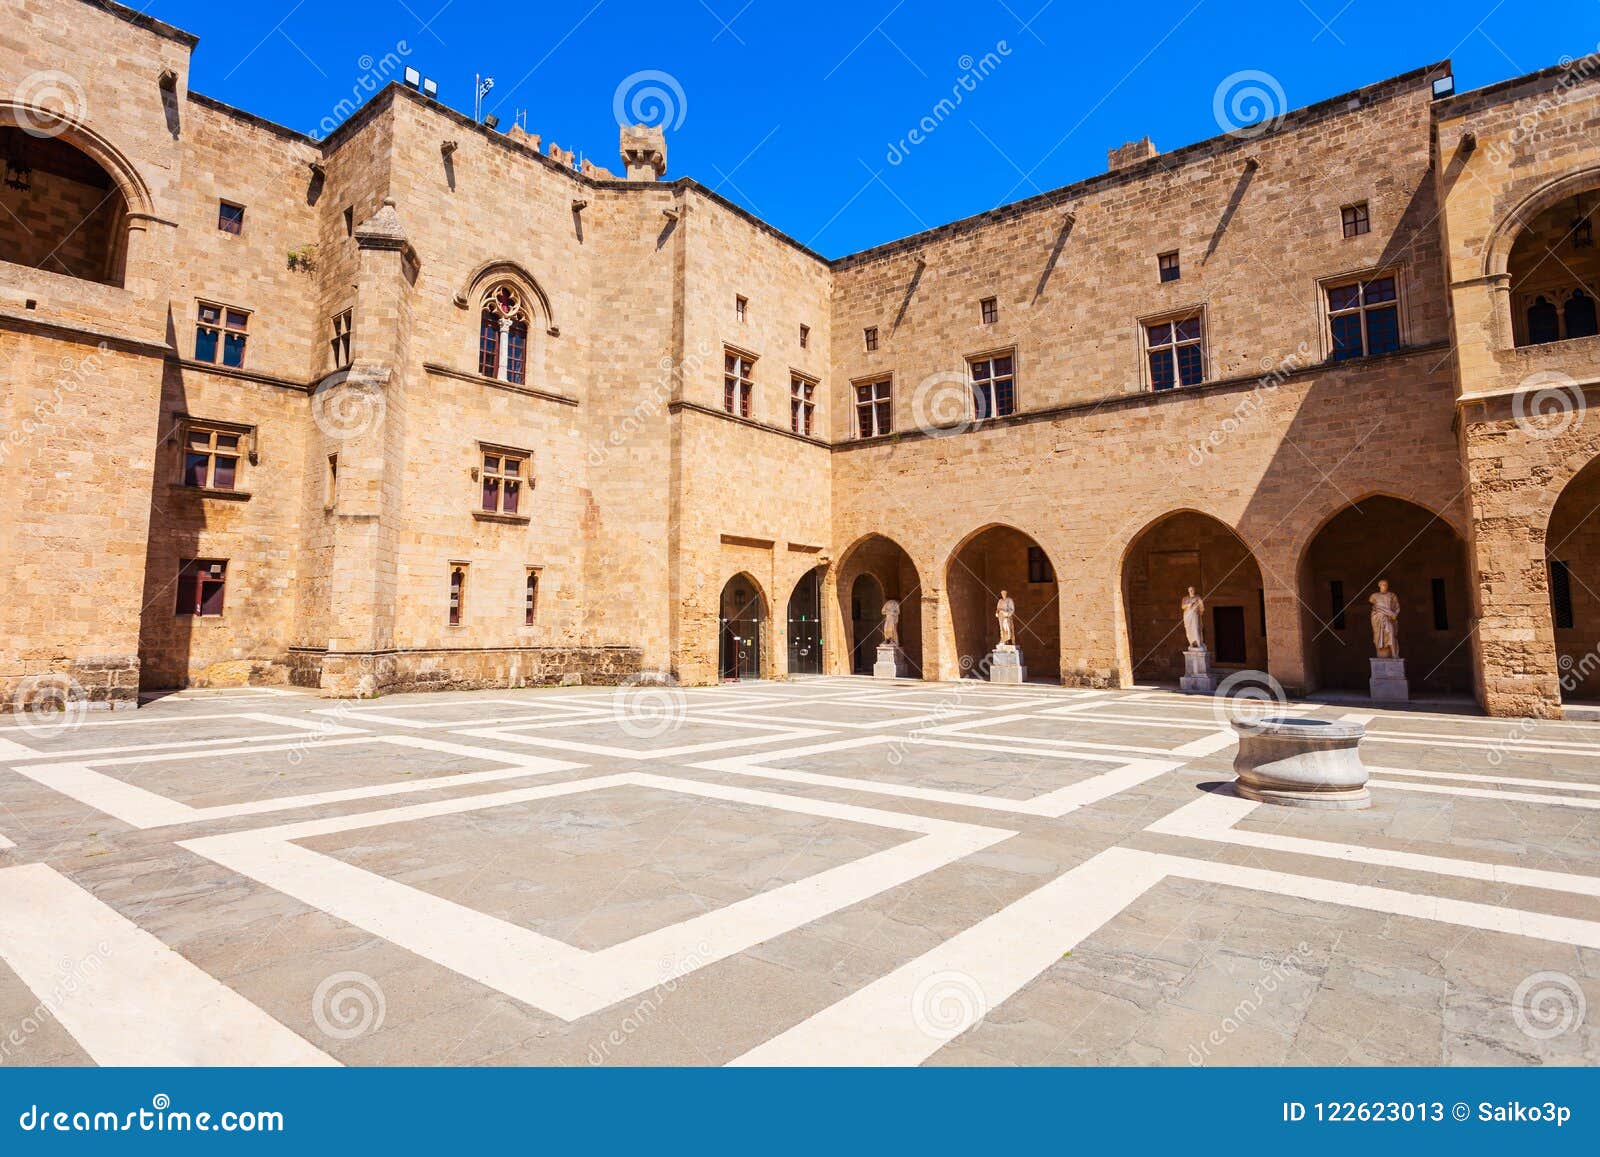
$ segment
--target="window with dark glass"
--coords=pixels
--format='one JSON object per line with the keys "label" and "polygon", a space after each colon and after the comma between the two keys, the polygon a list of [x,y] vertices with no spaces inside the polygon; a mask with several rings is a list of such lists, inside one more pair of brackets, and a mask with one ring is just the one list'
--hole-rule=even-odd
{"label": "window with dark glass", "polygon": [[1568,297],[1562,309],[1566,338],[1574,338],[1594,335],[1598,332],[1595,300],[1582,289],[1576,289]]}
{"label": "window with dark glass", "polygon": [[1030,584],[1037,584],[1054,582],[1053,570],[1048,558],[1042,548],[1035,546],[1029,546],[1027,552],[1028,580]]}
{"label": "window with dark glass", "polygon": [[1527,311],[1527,331],[1530,344],[1541,344],[1560,340],[1561,334],[1559,313],[1555,305],[1546,297],[1541,294],[1530,304]]}
{"label": "window with dark glass", "polygon": [[1003,355],[969,361],[974,410],[974,417],[979,420],[1012,414],[1016,409],[1014,358],[1009,352]]}
{"label": "window with dark glass", "polygon": [[872,382],[857,384],[855,388],[856,432],[858,438],[869,438],[892,432],[891,395],[891,383],[888,378]]}
{"label": "window with dark glass", "polygon": [[808,435],[813,434],[816,383],[798,375],[791,375],[791,428],[793,432]]}
{"label": "window with dark glass", "polygon": [[868,327],[864,329],[864,339],[865,349],[869,352],[876,351],[879,347],[879,337],[877,327]]}
{"label": "window with dark glass", "polygon": [[753,359],[731,351],[725,351],[724,406],[726,412],[746,418],[752,417],[753,405]]}
{"label": "window with dark glass", "polygon": [[1365,356],[1396,352],[1400,347],[1400,336],[1396,278],[1392,274],[1363,281],[1328,287],[1326,291],[1333,359],[1339,361]]}
{"label": "window with dark glass", "polygon": [[982,323],[988,325],[996,324],[998,319],[998,309],[997,298],[989,297],[980,300],[980,315]]}
{"label": "window with dark glass", "polygon": [[1179,280],[1181,275],[1181,269],[1178,251],[1172,251],[1158,255],[1158,266],[1159,280],[1164,283]]}
{"label": "window with dark glass", "polygon": [[222,201],[219,203],[218,220],[218,229],[224,232],[236,235],[241,234],[243,225],[245,211],[243,206]]}
{"label": "window with dark glass", "polygon": [[483,465],[481,473],[481,496],[482,508],[485,512],[512,515],[519,514],[521,489],[526,461],[525,457],[498,451],[486,451],[483,455]]}
{"label": "window with dark glass", "polygon": [[1341,210],[1343,237],[1350,238],[1370,232],[1370,222],[1367,202],[1361,202],[1352,205],[1344,206]]}
{"label": "window with dark glass", "polygon": [[508,284],[489,289],[482,300],[480,317],[479,374],[513,384],[525,384],[528,334],[528,315],[519,292]]}
{"label": "window with dark glass", "polygon": [[1347,606],[1345,597],[1343,580],[1331,580],[1329,584],[1330,602],[1330,626],[1336,630],[1344,630],[1347,625],[1346,612]]}
{"label": "window with dark glass", "polygon": [[1204,328],[1201,316],[1197,314],[1189,317],[1145,324],[1146,343],[1151,389],[1158,390],[1197,385],[1204,381]]}
{"label": "window with dark glass", "polygon": [[241,433],[236,430],[209,426],[199,423],[189,423],[185,430],[185,455],[182,481],[185,486],[208,489],[232,490],[237,488]]}
{"label": "window with dark glass", "polygon": [[801,348],[809,348],[810,327],[803,324],[799,326],[799,344]]}
{"label": "window with dark glass", "polygon": [[176,587],[175,614],[179,616],[220,616],[223,612],[227,561],[210,559],[181,560]]}
{"label": "window with dark glass", "polygon": [[249,315],[247,311],[203,301],[197,304],[195,360],[241,369],[244,365]]}

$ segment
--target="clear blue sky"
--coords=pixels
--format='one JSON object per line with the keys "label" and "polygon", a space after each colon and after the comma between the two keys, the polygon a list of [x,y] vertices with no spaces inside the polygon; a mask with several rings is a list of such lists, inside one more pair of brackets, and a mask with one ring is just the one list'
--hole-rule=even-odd
{"label": "clear blue sky", "polygon": [[[191,80],[194,89],[310,133],[386,54],[400,55],[438,82],[440,100],[470,114],[475,71],[496,78],[484,106],[506,125],[524,108],[529,129],[617,170],[616,93],[626,77],[654,70],[672,79],[656,83],[675,105],[669,140],[669,176],[692,176],[829,257],[846,253],[1102,172],[1107,148],[1148,133],[1164,151],[1218,134],[1218,87],[1237,72],[1267,73],[1234,83],[1296,108],[1449,56],[1460,92],[1595,51],[1600,38],[1600,5],[1588,0],[1530,11],[1518,0],[1450,0],[1433,4],[1372,0],[1187,0],[1116,4],[1063,0],[972,0],[935,4],[906,0],[822,0],[806,5],[773,0],[557,0],[539,4],[469,0],[268,0],[242,5],[203,0],[147,0],[150,14],[200,35]],[[918,145],[908,135],[926,116],[936,125]],[[959,106],[935,109],[959,88]]]}

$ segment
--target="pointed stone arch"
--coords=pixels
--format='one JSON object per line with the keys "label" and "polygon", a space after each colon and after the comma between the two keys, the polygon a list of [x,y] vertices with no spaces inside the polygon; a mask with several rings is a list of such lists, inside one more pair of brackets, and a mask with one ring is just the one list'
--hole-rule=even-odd
{"label": "pointed stone arch", "polygon": [[987,677],[987,658],[999,641],[999,628],[994,606],[1003,590],[1015,605],[1014,627],[1017,645],[1022,651],[1030,682],[1058,682],[1061,671],[1061,643],[1059,586],[1053,561],[1035,537],[1008,523],[990,522],[970,532],[948,552],[945,568],[945,590],[949,607],[949,632],[957,677]]}
{"label": "pointed stone arch", "polygon": [[860,537],[842,553],[835,570],[834,592],[839,612],[835,637],[840,640],[832,666],[834,673],[871,674],[878,644],[882,639],[882,602],[891,598],[898,600],[902,609],[899,620],[900,643],[912,675],[923,677],[925,657],[923,622],[924,589],[921,575],[910,553],[898,541],[876,531]]}

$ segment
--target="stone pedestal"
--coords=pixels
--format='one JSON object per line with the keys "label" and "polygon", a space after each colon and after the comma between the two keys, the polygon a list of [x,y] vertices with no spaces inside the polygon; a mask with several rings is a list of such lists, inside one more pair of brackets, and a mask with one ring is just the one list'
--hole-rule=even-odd
{"label": "stone pedestal", "polygon": [[1234,722],[1240,745],[1234,761],[1235,790],[1245,798],[1278,805],[1335,810],[1358,810],[1372,806],[1367,786],[1368,773],[1359,755],[1359,744],[1366,731],[1360,724],[1307,718],[1271,718],[1252,723]]}
{"label": "stone pedestal", "polygon": [[1216,681],[1209,671],[1208,652],[1204,646],[1186,649],[1184,653],[1185,661],[1185,673],[1180,680],[1180,689],[1185,692],[1210,694],[1215,691]]}
{"label": "stone pedestal", "polygon": [[908,665],[903,651],[898,644],[885,643],[878,646],[873,672],[874,678],[892,679],[902,677],[908,674]]}
{"label": "stone pedestal", "polygon": [[1408,682],[1405,673],[1405,660],[1401,658],[1381,658],[1375,657],[1370,660],[1371,672],[1369,685],[1370,697],[1375,701],[1388,701],[1403,702],[1409,699]]}
{"label": "stone pedestal", "polygon": [[993,650],[989,658],[989,682],[999,684],[1020,684],[1025,681],[1026,671],[1022,651],[1013,645],[1001,645]]}

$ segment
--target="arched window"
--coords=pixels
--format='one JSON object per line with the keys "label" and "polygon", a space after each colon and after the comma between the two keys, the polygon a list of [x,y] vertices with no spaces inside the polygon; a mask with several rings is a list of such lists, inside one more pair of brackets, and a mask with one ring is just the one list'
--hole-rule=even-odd
{"label": "arched window", "polygon": [[511,285],[502,284],[491,288],[482,299],[479,354],[479,372],[483,375],[515,384],[525,384],[528,340],[528,318],[521,293]]}
{"label": "arched window", "polygon": [[1592,336],[1600,332],[1600,328],[1597,324],[1595,300],[1582,290],[1578,289],[1573,291],[1562,307],[1567,338]]}
{"label": "arched window", "polygon": [[1527,331],[1529,344],[1541,344],[1559,340],[1560,335],[1558,314],[1556,308],[1545,296],[1541,295],[1534,300],[1527,310]]}

